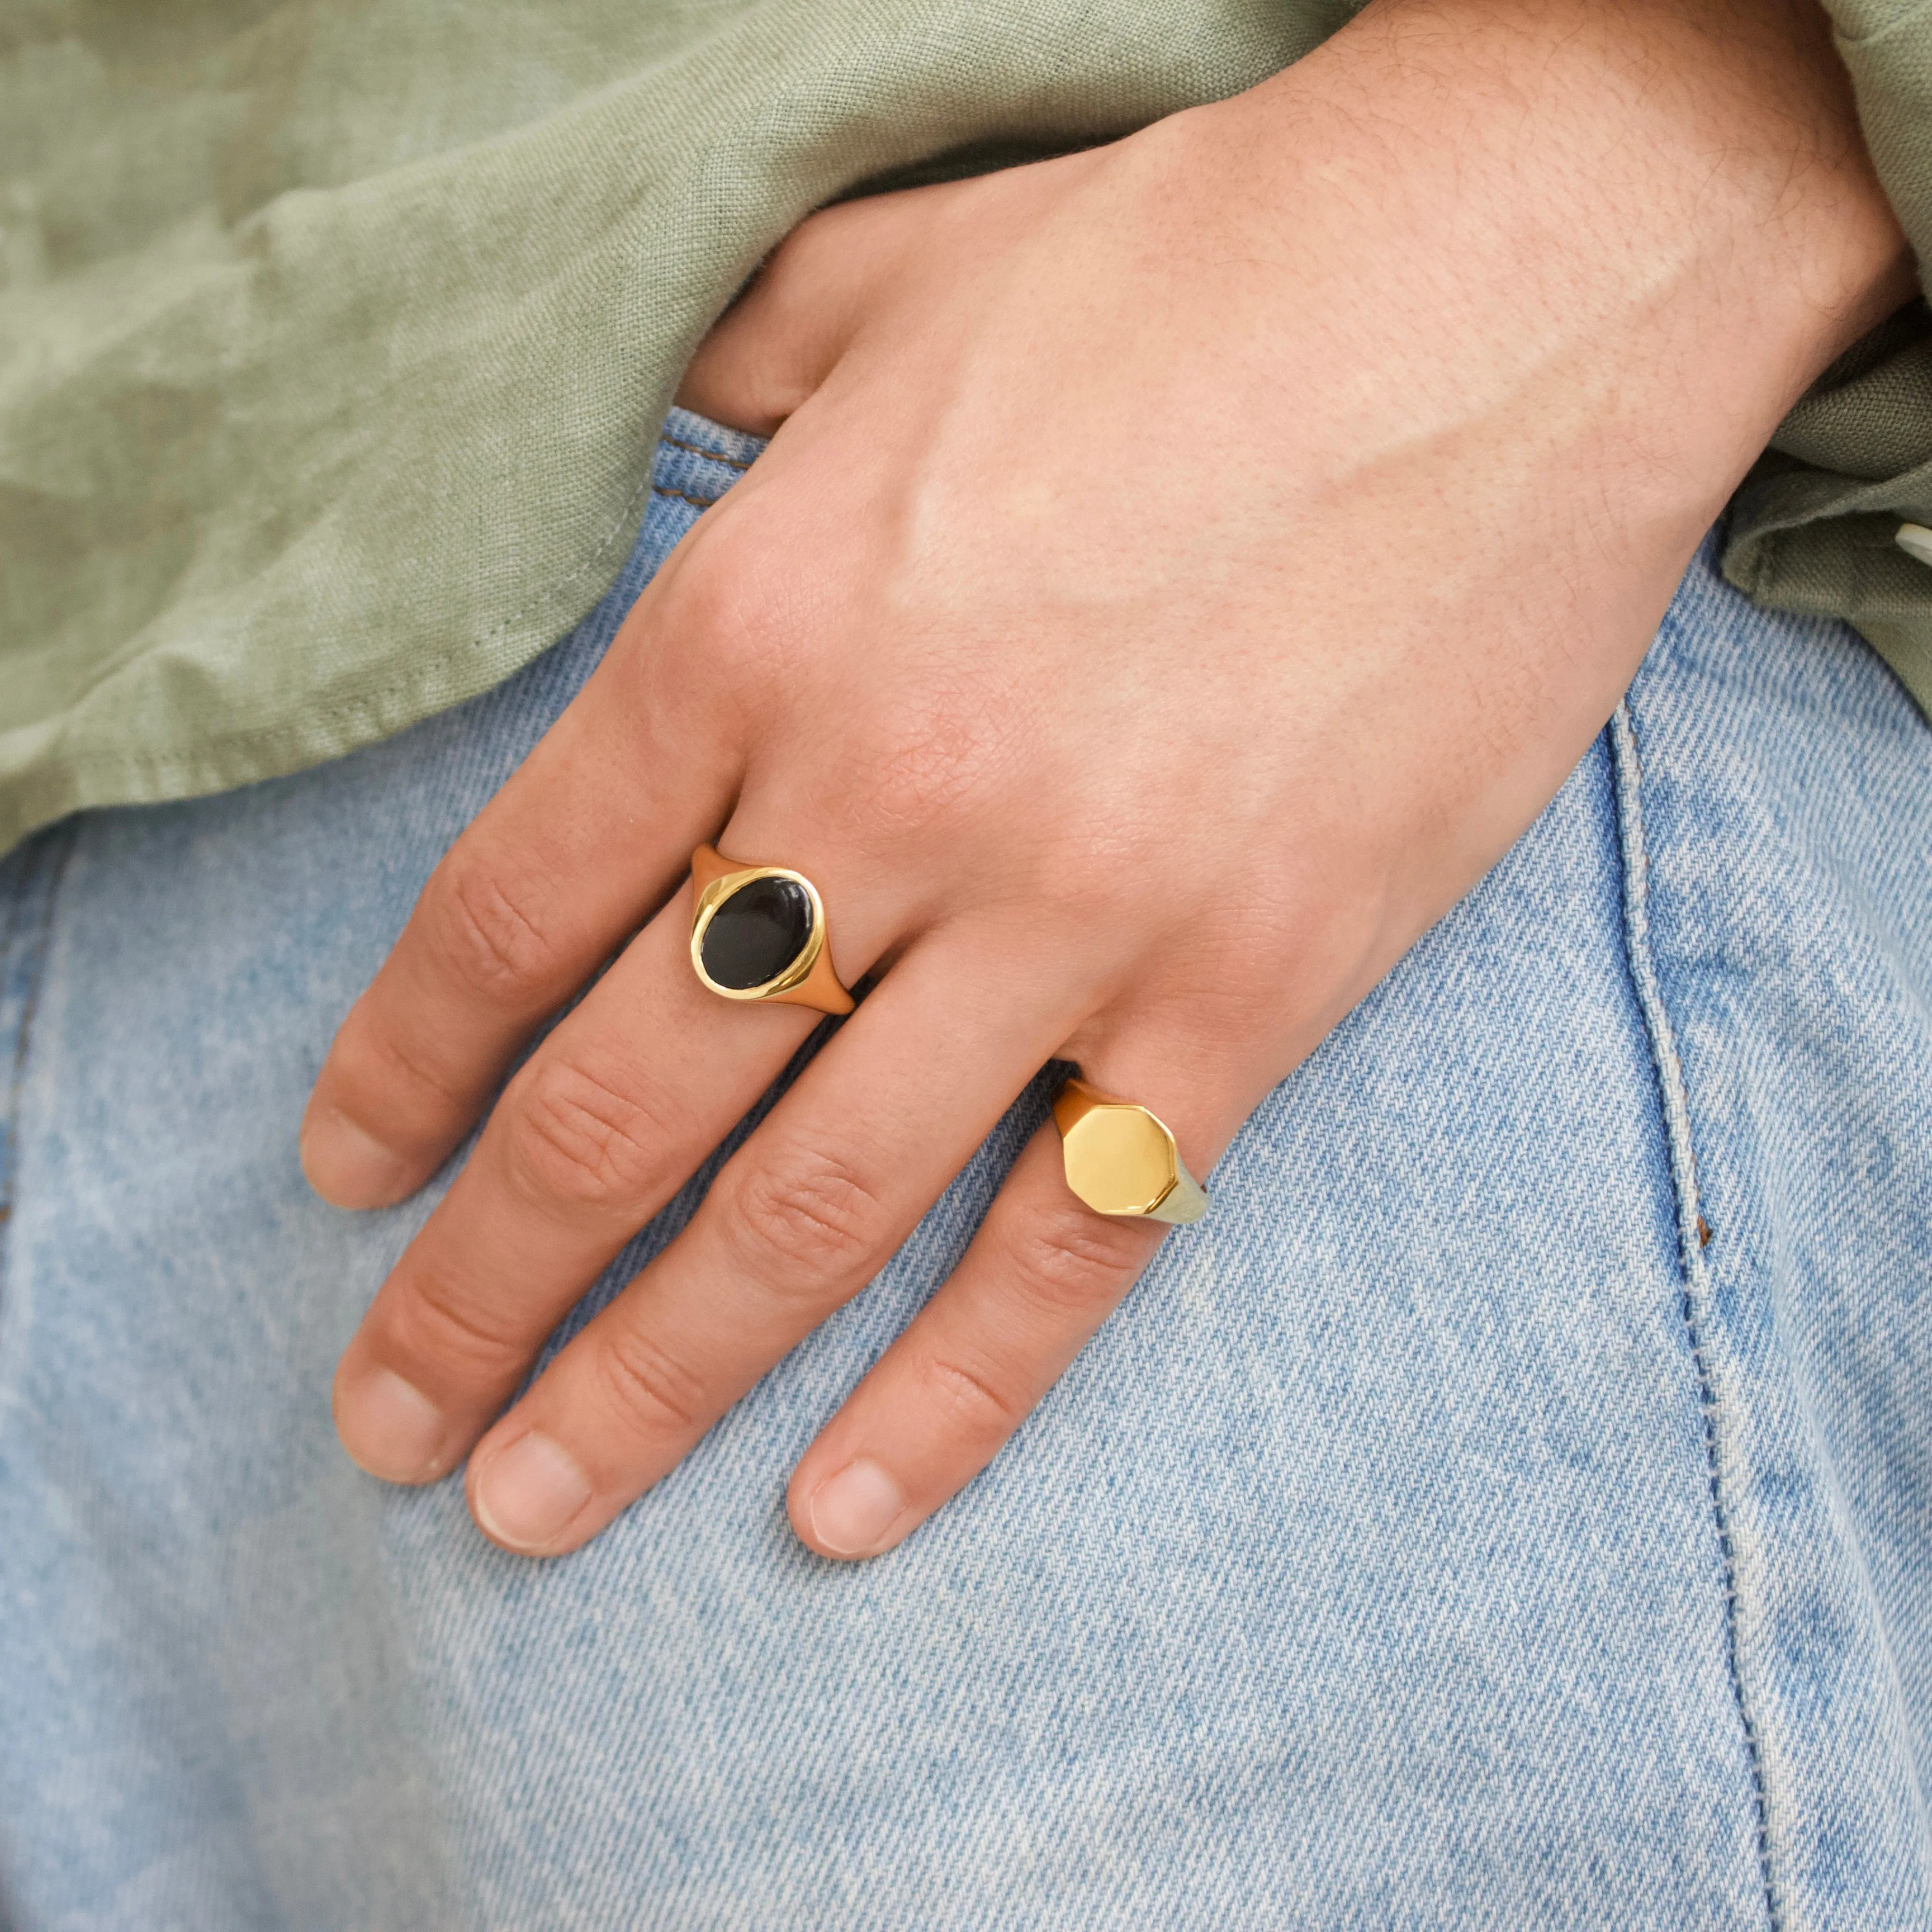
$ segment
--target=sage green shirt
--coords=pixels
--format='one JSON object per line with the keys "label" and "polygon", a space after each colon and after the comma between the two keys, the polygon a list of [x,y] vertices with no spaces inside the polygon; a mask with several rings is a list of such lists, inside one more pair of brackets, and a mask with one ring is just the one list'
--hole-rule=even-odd
{"label": "sage green shirt", "polygon": [[[500,682],[567,629],[607,586],[639,522],[655,429],[691,347],[760,256],[806,212],[853,185],[964,148],[1010,158],[1102,138],[1252,84],[1298,57],[1349,17],[1352,0],[0,0],[0,848],[76,806],[181,796],[282,773],[342,754]],[[1932,573],[1891,543],[1901,518],[1932,524],[1932,322],[1916,310],[1847,362],[1795,412],[1735,506],[1726,569],[1766,602],[1849,616],[1932,702]],[[1932,0],[1832,0],[1876,162],[1921,255],[1932,240]]]}

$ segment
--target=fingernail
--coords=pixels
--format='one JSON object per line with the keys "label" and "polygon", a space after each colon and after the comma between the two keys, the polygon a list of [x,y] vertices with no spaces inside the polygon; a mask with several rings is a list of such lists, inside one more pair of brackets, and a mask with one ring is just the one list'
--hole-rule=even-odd
{"label": "fingernail", "polygon": [[492,1538],[514,1550],[537,1550],[551,1544],[592,1497],[591,1484],[574,1460],[551,1438],[533,1430],[490,1460],[477,1478],[472,1508],[480,1526]]}
{"label": "fingernail", "polygon": [[380,1367],[338,1392],[334,1406],[338,1432],[350,1456],[366,1472],[388,1482],[415,1483],[429,1480],[442,1472],[446,1426],[442,1412],[420,1390],[391,1370]]}
{"label": "fingernail", "polygon": [[330,1204],[346,1208],[366,1208],[388,1204],[411,1192],[411,1172],[398,1155],[340,1112],[332,1108],[304,1121],[300,1142],[300,1159],[310,1188]]}
{"label": "fingernail", "polygon": [[878,1462],[862,1458],[853,1462],[820,1485],[809,1499],[808,1512],[814,1535],[825,1548],[842,1556],[862,1556],[877,1552],[906,1507],[904,1498],[891,1475]]}

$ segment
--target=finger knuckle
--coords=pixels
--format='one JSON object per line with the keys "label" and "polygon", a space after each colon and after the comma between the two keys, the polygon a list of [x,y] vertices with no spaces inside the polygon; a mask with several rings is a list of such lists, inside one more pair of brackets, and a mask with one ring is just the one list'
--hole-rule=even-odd
{"label": "finger knuckle", "polygon": [[780,1291],[794,1282],[808,1291],[828,1277],[836,1280],[864,1268],[874,1256],[883,1234],[885,1215],[876,1190],[855,1162],[836,1150],[784,1144],[764,1150],[734,1176],[721,1205],[722,1219],[740,1257],[765,1286]]}
{"label": "finger knuckle", "polygon": [[581,1058],[547,1054],[537,1060],[506,1098],[506,1120],[509,1171],[526,1195],[590,1206],[633,1203],[649,1190],[668,1143],[664,1114],[641,1082],[608,1074]]}
{"label": "finger knuckle", "polygon": [[332,1051],[330,1070],[334,1103],[369,1132],[368,1122],[381,1124],[375,1137],[401,1152],[437,1138],[452,1118],[465,1114],[478,1098],[462,1081],[437,1062],[423,1041],[387,1018],[379,1021],[370,1014],[344,1029]]}
{"label": "finger knuckle", "polygon": [[438,1270],[423,1270],[412,1276],[406,1293],[397,1304],[388,1324],[391,1347],[410,1363],[434,1364],[439,1378],[465,1384],[494,1384],[519,1370],[532,1342],[509,1311],[493,1309],[461,1280]]}
{"label": "finger knuckle", "polygon": [[1003,1438],[1022,1420],[1028,1405],[1024,1396],[1003,1389],[994,1376],[951,1357],[934,1357],[927,1365],[926,1393],[930,1406],[938,1409],[952,1432],[969,1438],[992,1436]]}
{"label": "finger knuckle", "polygon": [[868,772],[866,786],[850,789],[845,805],[848,833],[868,847],[921,839],[962,826],[996,791],[1011,740],[985,693],[955,688],[933,694],[915,709],[896,708],[868,731],[862,726],[850,760]]}
{"label": "finger knuckle", "polygon": [[828,296],[849,280],[866,225],[866,212],[849,202],[818,211],[795,226],[766,258],[752,286],[746,307],[755,306],[760,312],[760,338],[777,356],[790,356],[790,344],[824,326]]}
{"label": "finger knuckle", "polygon": [[462,983],[520,1009],[551,1002],[556,953],[536,912],[536,892],[508,881],[498,868],[466,859],[452,857],[440,884],[434,928],[446,962]]}
{"label": "finger knuckle", "polygon": [[603,1386],[626,1424],[640,1434],[686,1436],[700,1432],[707,1422],[710,1406],[704,1380],[646,1330],[633,1324],[618,1323],[602,1336],[593,1358]]}
{"label": "finger knuckle", "polygon": [[1090,1320],[1112,1306],[1130,1285],[1146,1260],[1146,1233],[1138,1224],[1122,1224],[1070,1204],[1036,1217],[1011,1239],[1008,1257],[1016,1288],[1030,1304],[1052,1317]]}
{"label": "finger knuckle", "polygon": [[844,208],[836,207],[814,212],[792,229],[766,259],[755,286],[760,292],[775,298],[804,299],[824,278],[826,266],[837,266],[842,244],[850,226],[850,218]]}
{"label": "finger knuckle", "polygon": [[790,563],[791,548],[769,512],[761,518],[756,538],[743,535],[743,521],[730,499],[710,514],[678,587],[677,630],[704,640],[707,670],[749,716],[760,716],[774,694],[796,686],[802,635],[798,573]]}

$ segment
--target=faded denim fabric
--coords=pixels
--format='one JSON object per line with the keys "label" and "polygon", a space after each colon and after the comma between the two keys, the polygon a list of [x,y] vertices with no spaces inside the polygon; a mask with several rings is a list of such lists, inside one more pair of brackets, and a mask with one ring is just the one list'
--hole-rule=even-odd
{"label": "faded denim fabric", "polygon": [[[620,583],[576,634],[496,692],[337,764],[221,797],[66,820],[0,869],[0,1894],[14,1928],[1899,1928],[1932,1925],[1932,736],[1877,658],[1841,628],[1756,611],[1700,555],[1619,716],[1517,848],[1257,1113],[1213,1175],[1210,1219],[1169,1239],[1148,1277],[987,1474],[897,1552],[855,1568],[821,1563],[790,1537],[781,1499],[792,1460],[953,1261],[1050,1090],[1038,1082],[878,1281],[769,1375],[677,1470],[587,1550],[548,1564],[502,1555],[470,1528],[457,1481],[404,1492],[362,1478],[334,1444],[326,1400],[334,1356],[430,1202],[358,1217],[308,1194],[294,1144],[306,1088],[435,860],[580,685],[653,566],[758,445],[675,416],[641,540]],[[612,1271],[626,1275],[688,1214],[702,1176]]]}

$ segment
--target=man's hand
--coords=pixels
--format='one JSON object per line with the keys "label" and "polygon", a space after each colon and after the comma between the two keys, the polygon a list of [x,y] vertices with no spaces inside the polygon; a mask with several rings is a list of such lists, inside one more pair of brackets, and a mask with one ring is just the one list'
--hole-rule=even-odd
{"label": "man's hand", "polygon": [[[1523,830],[1574,766],[1631,676],[1696,543],[1795,396],[1911,284],[1821,29],[1796,5],[1546,0],[1390,0],[1266,86],[1078,157],[829,211],[802,228],[700,353],[686,400],[776,439],[744,482],[679,546],[568,712],[441,864],[389,960],[342,1028],[308,1111],[304,1158],[316,1189],[345,1206],[393,1202],[424,1181],[473,1124],[520,1046],[640,923],[622,955],[505,1089],[466,1168],[382,1288],[338,1371],[338,1424],[356,1460],[391,1480],[432,1480],[468,1454],[476,1520],[508,1548],[552,1554],[580,1544],[671,1468],[775,1360],[874,1274],[1048,1057],[1155,1109],[1204,1175],[1248,1114]],[[790,1491],[798,1534],[831,1556],[889,1549],[982,1467],[1137,1277],[1159,1231],[1092,1215],[1067,1192],[1050,1126],[1024,1152],[962,1262],[806,1453]],[[874,992],[726,1167],[688,1228],[500,1415],[559,1318],[742,1116],[805,1038],[812,1015],[716,999],[690,971],[688,856],[705,839],[736,858],[798,867],[825,893],[839,976],[880,976]]]}

